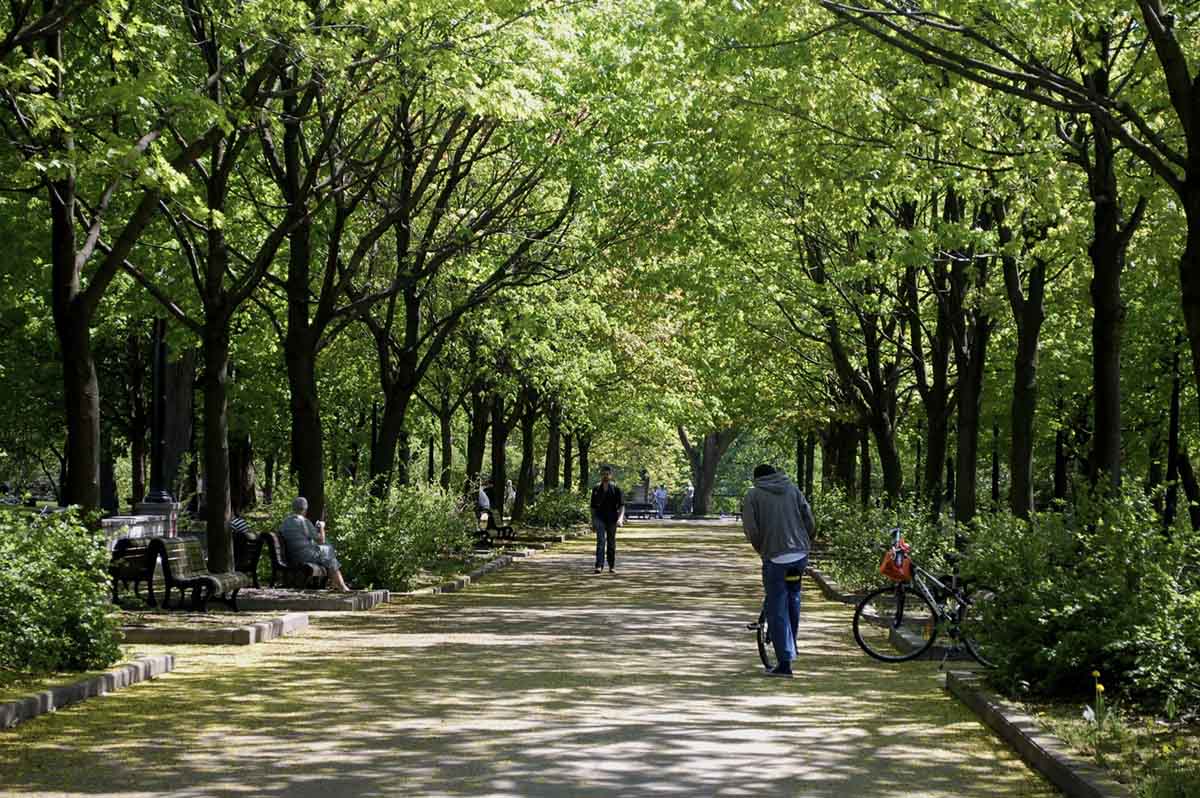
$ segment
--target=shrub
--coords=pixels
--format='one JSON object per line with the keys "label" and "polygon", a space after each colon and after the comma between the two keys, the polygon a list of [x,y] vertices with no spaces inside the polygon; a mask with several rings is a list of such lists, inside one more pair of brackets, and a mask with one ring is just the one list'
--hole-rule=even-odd
{"label": "shrub", "polygon": [[555,489],[543,491],[526,511],[524,521],[531,526],[560,529],[588,523],[590,514],[588,497],[578,492]]}
{"label": "shrub", "polygon": [[120,657],[118,629],[114,606],[110,603],[106,567],[109,558],[101,533],[91,530],[78,513],[68,512],[45,517],[0,515],[0,669],[41,672],[89,670],[108,666]]}
{"label": "shrub", "polygon": [[1153,507],[1142,494],[1100,501],[1084,497],[1066,512],[1039,513],[1026,523],[1009,515],[980,516],[965,570],[974,578],[997,588],[997,599],[984,617],[998,665],[997,684],[1011,693],[1023,690],[1044,694],[1068,695],[1089,684],[1088,673],[1098,669],[1109,683],[1150,709],[1200,705],[1200,592],[1186,575],[1200,538],[1181,524],[1165,536]]}
{"label": "shrub", "polygon": [[882,546],[889,542],[888,531],[895,526],[901,527],[905,539],[912,544],[914,557],[927,569],[937,573],[945,570],[944,554],[953,548],[953,528],[930,522],[927,512],[915,504],[905,502],[895,508],[869,507],[864,509],[859,504],[848,501],[841,491],[837,489],[818,493],[810,499],[816,523],[815,542],[822,553],[814,557],[817,567],[847,592],[862,591],[884,583],[877,569],[883,556]]}
{"label": "shrub", "polygon": [[456,497],[437,488],[422,485],[394,488],[383,498],[372,497],[367,484],[336,480],[328,485],[327,498],[329,525],[326,538],[333,544],[348,580],[358,585],[403,590],[418,571],[439,561],[465,558],[471,550],[475,526],[471,512],[461,507]]}

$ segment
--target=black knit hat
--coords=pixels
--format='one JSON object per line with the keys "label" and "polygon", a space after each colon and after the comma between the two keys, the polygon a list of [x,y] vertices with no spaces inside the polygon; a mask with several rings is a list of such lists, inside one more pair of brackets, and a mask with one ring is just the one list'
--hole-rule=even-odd
{"label": "black knit hat", "polygon": [[760,464],[753,470],[753,478],[756,479],[772,474],[776,473],[776,469],[772,466],[768,464]]}

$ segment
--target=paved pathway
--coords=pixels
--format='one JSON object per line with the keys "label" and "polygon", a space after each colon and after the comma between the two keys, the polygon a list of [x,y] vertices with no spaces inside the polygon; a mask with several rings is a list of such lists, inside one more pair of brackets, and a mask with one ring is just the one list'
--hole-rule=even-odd
{"label": "paved pathway", "polygon": [[578,542],[495,573],[463,593],[416,599],[368,613],[323,615],[303,634],[242,650],[178,646],[179,670],[159,680],[0,732],[0,795],[95,795],[487,796],[1039,796],[1055,794],[938,687],[933,663],[882,666],[857,650],[849,633],[850,611],[806,590],[798,679],[761,678],[752,635],[744,629],[759,601],[756,563],[733,529],[712,526],[664,529],[633,526],[621,532],[617,575],[592,575],[589,546]]}

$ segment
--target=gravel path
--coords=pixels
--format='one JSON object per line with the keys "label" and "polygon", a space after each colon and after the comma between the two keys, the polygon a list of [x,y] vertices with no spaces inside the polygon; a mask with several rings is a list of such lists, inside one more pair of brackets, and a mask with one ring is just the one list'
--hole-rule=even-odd
{"label": "gravel path", "polygon": [[569,544],[498,572],[462,593],[415,598],[367,613],[314,614],[314,625],[302,634],[232,653],[212,647],[175,646],[179,669],[165,677],[0,733],[0,795],[138,796],[552,796],[1043,796],[1056,794],[937,686],[936,664],[882,665],[857,650],[849,631],[850,610],[806,589],[796,680],[762,678],[752,635],[745,628],[760,602],[757,563],[735,529],[712,526],[658,529],[643,525],[621,530],[617,575],[592,575],[590,545]]}

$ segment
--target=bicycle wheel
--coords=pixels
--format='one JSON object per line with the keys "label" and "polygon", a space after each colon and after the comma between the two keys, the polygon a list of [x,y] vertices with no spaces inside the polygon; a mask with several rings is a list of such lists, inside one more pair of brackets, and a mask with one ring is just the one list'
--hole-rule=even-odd
{"label": "bicycle wheel", "polygon": [[765,669],[771,670],[778,664],[765,611],[760,612],[757,625],[757,644],[760,657]]}
{"label": "bicycle wheel", "polygon": [[884,662],[899,662],[915,659],[927,651],[934,643],[938,633],[936,612],[928,600],[906,584],[883,586],[865,596],[856,608],[853,619],[854,638],[867,654]]}
{"label": "bicycle wheel", "polygon": [[969,654],[978,662],[988,668],[995,667],[994,659],[988,654],[990,645],[988,630],[992,623],[991,614],[994,608],[996,592],[988,587],[980,586],[967,590],[964,597],[966,601],[957,612],[958,632]]}

